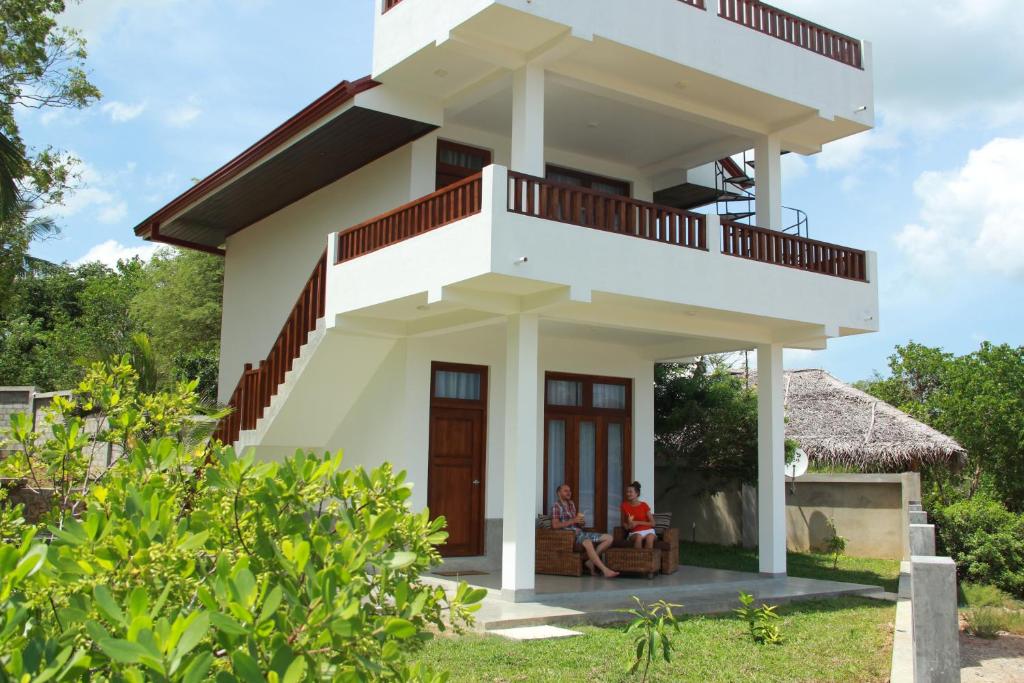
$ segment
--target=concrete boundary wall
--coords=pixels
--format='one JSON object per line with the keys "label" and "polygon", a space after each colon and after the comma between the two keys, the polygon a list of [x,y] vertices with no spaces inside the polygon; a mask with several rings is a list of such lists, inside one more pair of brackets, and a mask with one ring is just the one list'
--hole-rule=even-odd
{"label": "concrete boundary wall", "polygon": [[[786,483],[787,544],[790,551],[803,552],[822,549],[830,537],[829,521],[834,519],[838,533],[847,539],[846,553],[851,556],[887,559],[910,559],[908,530],[910,521],[909,502],[920,500],[920,479],[917,473],[898,474],[810,474]],[[751,547],[756,544],[757,492],[751,487],[732,485],[722,492],[711,497],[698,495],[704,483],[697,475],[675,474],[668,467],[656,470],[655,507],[658,511],[673,511],[673,522],[684,540]]]}

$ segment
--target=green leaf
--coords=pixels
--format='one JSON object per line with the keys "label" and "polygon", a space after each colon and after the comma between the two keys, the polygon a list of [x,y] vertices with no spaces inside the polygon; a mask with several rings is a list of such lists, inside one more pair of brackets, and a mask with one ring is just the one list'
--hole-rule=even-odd
{"label": "green leaf", "polygon": [[139,644],[124,640],[111,638],[96,641],[97,646],[113,661],[124,664],[136,664],[141,662],[144,657],[150,657],[149,652]]}
{"label": "green leaf", "polygon": [[146,614],[148,606],[148,596],[146,590],[139,585],[131,592],[129,600],[129,611],[132,618],[138,617]]}
{"label": "green leaf", "polygon": [[223,633],[230,635],[246,635],[250,632],[244,627],[232,618],[221,613],[211,613],[210,620],[213,626]]}
{"label": "green leaf", "polygon": [[184,551],[189,551],[197,549],[204,546],[210,534],[209,530],[189,535],[177,545],[178,549]]}
{"label": "green leaf", "polygon": [[272,618],[282,601],[283,595],[282,589],[278,586],[274,586],[268,594],[265,600],[256,623],[260,623]]}
{"label": "green leaf", "polygon": [[392,530],[397,520],[397,513],[393,510],[388,510],[373,520],[367,533],[367,539],[371,541],[379,540]]}
{"label": "green leaf", "polygon": [[391,569],[403,569],[412,565],[416,560],[418,556],[416,553],[408,551],[395,551],[384,556],[384,561],[387,567]]}
{"label": "green leaf", "polygon": [[266,683],[258,664],[250,655],[242,651],[236,651],[232,653],[231,658],[235,674],[240,678],[247,683]]}
{"label": "green leaf", "polygon": [[121,609],[114,599],[112,593],[104,586],[100,585],[93,588],[93,594],[97,604],[102,612],[110,619],[114,622],[123,626],[128,626],[127,621]]}
{"label": "green leaf", "polygon": [[183,658],[205,638],[210,627],[211,620],[209,612],[200,612],[191,614],[192,621],[182,634],[175,649],[174,658]]}
{"label": "green leaf", "polygon": [[307,666],[307,663],[304,657],[297,657],[290,665],[286,671],[282,679],[282,683],[297,683],[305,678]]}
{"label": "green leaf", "polygon": [[417,632],[416,626],[407,620],[398,618],[391,618],[387,623],[384,630],[387,635],[401,639],[406,639],[415,636]]}
{"label": "green leaf", "polygon": [[182,676],[181,683],[199,683],[204,680],[213,662],[213,656],[209,651],[205,651],[198,654],[185,669]]}

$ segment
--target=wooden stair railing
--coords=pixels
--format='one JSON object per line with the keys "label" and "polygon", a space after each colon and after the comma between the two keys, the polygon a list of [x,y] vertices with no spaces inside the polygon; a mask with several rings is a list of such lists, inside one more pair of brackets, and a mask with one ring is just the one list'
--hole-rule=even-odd
{"label": "wooden stair railing", "polygon": [[722,220],[722,254],[862,282],[867,282],[866,253],[863,251],[764,228]]}
{"label": "wooden stair railing", "polygon": [[266,358],[255,368],[248,363],[227,404],[233,411],[220,421],[213,437],[228,445],[238,440],[241,431],[254,429],[268,407],[309,336],[316,327],[317,321],[325,315],[327,256],[326,249],[321,256]]}
{"label": "wooden stair railing", "polygon": [[510,171],[508,175],[509,179],[508,211],[524,215],[695,249],[707,250],[706,216],[679,209],[549,181],[545,179]]}
{"label": "wooden stair railing", "polygon": [[382,13],[386,13],[387,12],[402,2],[402,0],[383,0]]}
{"label": "wooden stair railing", "polygon": [[733,22],[850,66],[863,69],[862,43],[858,40],[814,23],[758,0],[719,0],[719,16]]}

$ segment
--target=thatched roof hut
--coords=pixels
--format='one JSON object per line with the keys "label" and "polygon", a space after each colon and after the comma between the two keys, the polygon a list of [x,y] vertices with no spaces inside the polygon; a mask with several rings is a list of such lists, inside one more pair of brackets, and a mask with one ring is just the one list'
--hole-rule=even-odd
{"label": "thatched roof hut", "polygon": [[[797,441],[813,463],[856,468],[871,471],[915,471],[921,464],[942,463],[959,467],[966,452],[955,440],[920,422],[892,406],[835,378],[823,370],[794,370],[785,372],[786,437]],[[756,384],[756,372],[750,372],[751,385]]]}

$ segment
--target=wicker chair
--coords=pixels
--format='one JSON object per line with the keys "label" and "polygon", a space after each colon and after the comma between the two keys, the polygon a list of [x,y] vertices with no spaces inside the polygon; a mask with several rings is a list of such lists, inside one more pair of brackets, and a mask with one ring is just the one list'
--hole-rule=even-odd
{"label": "wicker chair", "polygon": [[565,530],[556,530],[548,528],[537,528],[535,538],[536,543],[535,554],[535,573],[570,576],[581,576],[583,572],[583,549],[575,543],[575,535],[573,531]]}
{"label": "wicker chair", "polygon": [[[670,528],[658,534],[658,539],[655,543],[655,548],[661,550],[661,574],[673,574],[678,569],[679,561],[679,531],[674,528]],[[615,527],[613,534],[613,547],[627,547],[631,545],[627,540],[627,535],[623,527]]]}

